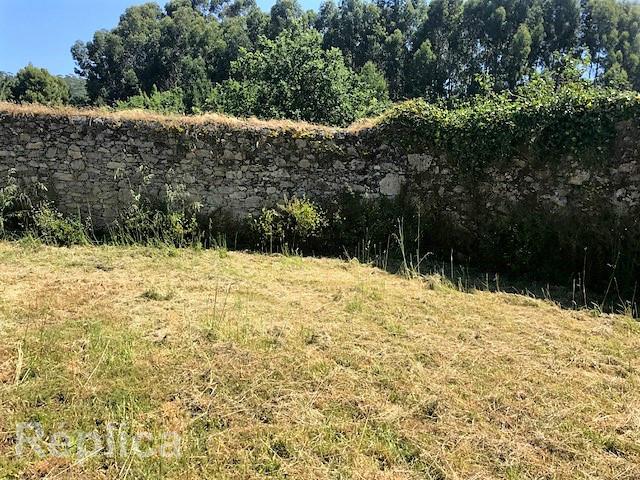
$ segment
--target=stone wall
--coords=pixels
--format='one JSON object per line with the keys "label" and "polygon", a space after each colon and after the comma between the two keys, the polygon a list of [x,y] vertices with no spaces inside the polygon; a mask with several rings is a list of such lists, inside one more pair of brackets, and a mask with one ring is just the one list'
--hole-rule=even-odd
{"label": "stone wall", "polygon": [[619,123],[615,150],[607,162],[591,163],[560,153],[553,161],[533,162],[520,157],[470,173],[456,158],[405,146],[401,139],[383,135],[375,128],[355,130],[335,129],[302,125],[200,118],[175,119],[150,116],[137,118],[133,114],[108,114],[0,105],[0,182],[10,174],[26,184],[43,184],[61,212],[91,214],[94,224],[108,223],[130,200],[131,191],[144,187],[145,194],[162,197],[168,184],[172,189],[184,186],[191,199],[202,204],[204,213],[222,208],[242,216],[291,196],[304,196],[319,202],[332,199],[347,189],[370,197],[395,196],[405,184],[410,192],[420,193],[430,206],[447,214],[462,225],[483,215],[498,215],[529,199],[544,205],[551,211],[571,211],[586,218],[595,206],[606,206],[620,216],[638,216],[640,212],[640,137],[634,124]]}
{"label": "stone wall", "polygon": [[435,157],[429,154],[408,153],[407,177],[412,189],[430,204],[439,205],[438,209],[449,213],[460,226],[482,222],[484,217],[509,214],[515,209],[535,205],[549,213],[566,217],[574,217],[574,221],[586,223],[598,212],[607,211],[612,219],[640,219],[640,133],[633,122],[620,122],[617,126],[616,140],[613,148],[605,160],[595,160],[588,155],[581,159],[572,154],[558,152],[557,156],[545,160],[515,157],[506,162],[485,165],[481,170],[468,170],[458,163],[458,159],[442,155]]}
{"label": "stone wall", "polygon": [[345,190],[351,190],[372,197],[398,194],[406,169],[406,157],[385,143],[370,147],[361,136],[346,131],[317,127],[256,123],[144,120],[129,119],[125,116],[64,114],[48,111],[31,114],[28,109],[13,106],[10,111],[0,111],[0,179],[6,177],[11,169],[21,181],[29,184],[42,183],[62,212],[91,214],[95,223],[102,224],[113,218],[117,210],[129,202],[132,186],[135,191],[143,184],[145,194],[156,197],[164,194],[167,184],[173,189],[184,185],[192,200],[202,203],[204,212],[222,208],[241,216],[295,195],[321,200],[331,198]]}

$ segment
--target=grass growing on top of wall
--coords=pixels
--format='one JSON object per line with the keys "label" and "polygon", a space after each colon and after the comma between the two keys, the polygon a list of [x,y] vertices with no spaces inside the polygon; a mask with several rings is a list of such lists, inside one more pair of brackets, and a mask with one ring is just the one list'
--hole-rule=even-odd
{"label": "grass growing on top of wall", "polygon": [[[363,132],[378,131],[382,134],[389,133],[389,140],[415,147],[425,144],[461,158],[476,156],[481,159],[507,158],[522,153],[522,147],[531,147],[530,153],[539,155],[561,151],[582,152],[590,146],[603,153],[618,121],[640,117],[640,93],[597,87],[585,82],[570,81],[560,85],[547,77],[540,77],[514,91],[475,97],[461,102],[452,100],[445,104],[430,104],[420,98],[397,103],[377,117],[359,120],[347,128],[334,127],[284,119],[264,120],[253,118],[239,118],[213,113],[197,115],[162,114],[146,110],[114,110],[107,107],[97,108],[50,107],[36,104],[16,104],[0,101],[0,112],[8,115],[21,116],[80,116],[155,123],[169,126],[205,124],[222,125],[238,129],[259,129],[282,130],[301,133],[315,131],[328,135],[346,132],[356,135]],[[390,135],[400,133],[400,137]]]}

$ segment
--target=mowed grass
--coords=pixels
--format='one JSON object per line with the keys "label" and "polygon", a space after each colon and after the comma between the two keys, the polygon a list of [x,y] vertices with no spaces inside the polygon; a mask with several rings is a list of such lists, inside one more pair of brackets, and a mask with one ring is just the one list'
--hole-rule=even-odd
{"label": "mowed grass", "polygon": [[[526,297],[485,292],[461,293],[432,280],[408,280],[368,266],[334,260],[205,251],[107,247],[65,249],[2,243],[0,247],[0,478],[170,478],[439,479],[640,478],[640,324],[630,318],[569,311]],[[93,455],[87,458],[16,456],[16,422],[38,421],[46,432],[104,430],[111,421],[126,425],[129,433],[175,431],[183,439],[179,458]]]}

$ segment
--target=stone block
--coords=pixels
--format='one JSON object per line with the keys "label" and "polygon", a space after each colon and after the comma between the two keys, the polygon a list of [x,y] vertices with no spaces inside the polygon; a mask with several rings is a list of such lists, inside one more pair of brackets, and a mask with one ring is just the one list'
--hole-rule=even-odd
{"label": "stone block", "polygon": [[386,196],[395,196],[400,193],[404,178],[400,175],[393,173],[388,174],[381,180],[379,185],[380,193]]}

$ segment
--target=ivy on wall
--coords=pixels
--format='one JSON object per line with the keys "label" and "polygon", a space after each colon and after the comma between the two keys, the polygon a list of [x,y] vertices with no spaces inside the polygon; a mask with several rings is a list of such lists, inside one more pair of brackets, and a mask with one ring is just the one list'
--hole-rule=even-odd
{"label": "ivy on wall", "polygon": [[583,161],[602,161],[607,159],[616,136],[616,124],[621,121],[640,117],[640,94],[586,86],[577,82],[556,88],[541,80],[530,84],[515,92],[479,98],[451,108],[427,103],[421,99],[412,100],[395,106],[380,118],[376,128],[389,138],[402,142],[406,149],[423,149],[445,154],[462,166],[472,169],[521,157],[534,161],[552,162],[561,155],[570,154],[579,155]]}

